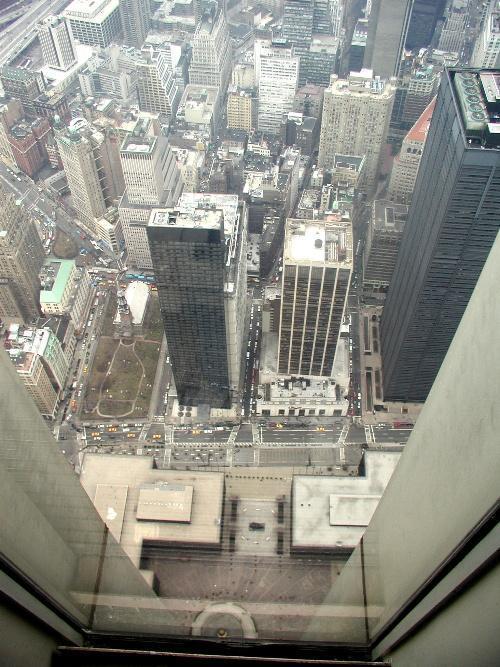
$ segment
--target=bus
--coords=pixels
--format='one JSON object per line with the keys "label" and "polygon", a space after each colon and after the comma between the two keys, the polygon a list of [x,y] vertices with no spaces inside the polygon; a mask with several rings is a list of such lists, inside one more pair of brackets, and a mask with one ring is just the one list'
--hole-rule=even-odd
{"label": "bus", "polygon": [[152,284],[150,283],[155,283],[155,278],[156,277],[142,274],[129,273],[125,273],[125,279],[130,280],[136,280],[146,282]]}
{"label": "bus", "polygon": [[393,427],[397,429],[409,429],[413,428],[413,423],[406,421],[394,421],[393,423]]}

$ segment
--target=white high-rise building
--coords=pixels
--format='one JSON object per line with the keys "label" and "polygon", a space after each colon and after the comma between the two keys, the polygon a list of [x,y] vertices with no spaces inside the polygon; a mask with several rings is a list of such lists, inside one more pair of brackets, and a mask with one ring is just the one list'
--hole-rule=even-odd
{"label": "white high-rise building", "polygon": [[318,162],[320,167],[329,169],[333,166],[335,154],[352,155],[365,155],[363,187],[369,190],[375,185],[379,167],[382,157],[392,111],[395,89],[395,79],[386,81],[374,76],[370,69],[350,74],[346,80],[339,79],[337,75],[332,75],[330,85],[325,91],[323,109]]}
{"label": "white high-rise building", "polygon": [[76,62],[75,46],[68,26],[66,21],[63,17],[49,16],[37,25],[37,30],[42,52],[44,62],[46,66],[66,71]]}
{"label": "white high-rise building", "polygon": [[231,54],[229,34],[223,11],[216,12],[204,14],[196,30],[192,45],[192,56],[189,68],[189,82],[193,84],[202,85],[218,86],[223,94],[228,84],[231,71]]}
{"label": "white high-rise building", "polygon": [[172,61],[170,52],[162,51],[157,52],[144,50],[137,61],[137,89],[140,111],[162,114],[168,121],[175,114],[181,97],[181,93],[171,65]]}
{"label": "white high-rise building", "polygon": [[150,134],[148,124],[139,122],[134,132],[125,138],[121,147],[120,154],[126,189],[119,206],[119,214],[128,257],[128,264],[143,269],[152,269],[152,264],[146,230],[152,207],[171,206],[176,204],[182,190],[182,181],[175,157],[165,136],[154,136]]}
{"label": "white high-rise building", "polygon": [[283,115],[293,110],[294,99],[298,84],[299,68],[299,57],[294,55],[293,47],[289,46],[285,40],[274,40],[273,42],[255,41],[255,71],[258,88],[258,130],[268,134],[279,134]]}
{"label": "white high-rise building", "polygon": [[485,21],[483,29],[477,40],[471,62],[472,67],[491,68],[500,69],[500,0],[495,0],[491,5]]}
{"label": "white high-rise building", "polygon": [[69,6],[65,9],[63,15],[69,23],[74,40],[86,45],[106,47],[110,45],[121,30],[119,7],[119,0],[94,0],[90,2],[86,0],[73,0]]}
{"label": "white high-rise building", "polygon": [[338,37],[342,36],[343,26],[344,13],[345,5],[344,0],[330,0],[329,4],[332,27],[332,32],[333,36]]}

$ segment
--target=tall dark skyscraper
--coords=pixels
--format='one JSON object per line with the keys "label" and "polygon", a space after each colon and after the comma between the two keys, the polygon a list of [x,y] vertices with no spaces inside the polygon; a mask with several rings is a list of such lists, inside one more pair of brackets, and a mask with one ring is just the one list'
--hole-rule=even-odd
{"label": "tall dark skyscraper", "polygon": [[188,193],[181,197],[175,209],[153,209],[147,230],[152,262],[156,277],[160,304],[179,403],[183,405],[208,405],[214,408],[230,408],[232,392],[238,389],[241,359],[244,319],[241,315],[244,311],[246,287],[245,259],[246,220],[245,209],[238,206],[238,197],[234,195],[204,195]]}
{"label": "tall dark skyscraper", "polygon": [[451,69],[444,72],[419,171],[397,262],[381,322],[384,400],[424,401],[439,370],[500,227],[500,71]]}

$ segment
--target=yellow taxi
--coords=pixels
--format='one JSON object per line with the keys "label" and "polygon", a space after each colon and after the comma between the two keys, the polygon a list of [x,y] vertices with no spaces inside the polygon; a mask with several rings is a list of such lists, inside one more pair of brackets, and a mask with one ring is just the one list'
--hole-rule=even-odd
{"label": "yellow taxi", "polygon": [[136,434],[134,433],[128,433],[127,436],[129,438],[135,438],[136,436]]}
{"label": "yellow taxi", "polygon": [[322,426],[317,426],[315,430],[317,431],[324,432],[325,430],[326,429]]}
{"label": "yellow taxi", "polygon": [[91,435],[92,437],[99,436],[100,434],[100,432],[98,431],[94,432],[92,432]]}
{"label": "yellow taxi", "polygon": [[277,423],[276,426],[277,429],[281,429],[283,428],[283,424],[281,423]]}
{"label": "yellow taxi", "polygon": [[88,368],[86,365],[83,370],[83,372],[84,374],[88,372]]}
{"label": "yellow taxi", "polygon": [[160,434],[154,434],[152,437],[152,439],[157,440],[162,439],[163,436]]}

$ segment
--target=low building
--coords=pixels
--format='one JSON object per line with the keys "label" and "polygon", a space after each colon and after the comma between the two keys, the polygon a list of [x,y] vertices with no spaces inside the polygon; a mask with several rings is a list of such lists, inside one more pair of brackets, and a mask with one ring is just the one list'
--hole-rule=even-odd
{"label": "low building", "polygon": [[84,327],[87,312],[93,295],[90,276],[84,267],[77,267],[74,260],[62,260],[50,257],[46,260],[40,274],[41,289],[40,296],[40,303],[42,312],[49,317],[54,315],[59,316],[68,315],[73,323],[76,330],[81,331]]}
{"label": "low building", "polygon": [[228,91],[227,100],[227,125],[229,129],[243,130],[250,133],[256,126],[256,110],[257,108],[255,92],[239,89],[235,86],[230,86]]}
{"label": "low building", "polygon": [[45,117],[34,121],[21,120],[11,127],[7,133],[7,138],[12,154],[17,165],[21,170],[32,179],[48,161],[48,156],[46,148],[46,144],[51,135],[51,130],[49,122]]}
{"label": "low building", "polygon": [[175,155],[177,163],[182,179],[184,185],[183,192],[195,192],[199,191],[200,176],[205,163],[205,152],[201,150],[192,150],[185,148],[181,148],[177,146],[172,146],[172,150]]}
{"label": "low building", "polygon": [[147,548],[154,548],[199,550],[200,548],[217,550],[221,548],[224,489],[224,473],[163,470],[153,469],[152,458],[144,456],[117,456],[93,454],[86,454],[82,464],[81,483],[114,538],[121,546],[136,566],[140,567],[141,557],[147,554]]}
{"label": "low building", "polygon": [[185,89],[175,117],[176,126],[186,129],[192,129],[201,131],[208,139],[214,136],[215,125],[218,112],[218,102],[219,90],[217,86],[207,86],[192,84],[188,84]]}
{"label": "low building", "polygon": [[294,476],[292,486],[292,522],[291,549],[292,553],[329,553],[348,556],[356,547],[372,517],[399,460],[400,452],[366,451],[364,455],[364,475],[357,477],[344,476],[340,477],[331,476],[299,475]]}
{"label": "low building", "polygon": [[266,314],[268,321],[266,326],[267,332],[263,339],[261,378],[261,383],[258,387],[256,414],[263,417],[334,417],[347,416],[349,408],[348,392],[349,382],[349,350],[347,342],[343,337],[339,339],[331,377],[323,379],[282,376],[276,375],[276,363],[277,323],[268,320],[279,320],[279,304]]}
{"label": "low building", "polygon": [[22,327],[12,323],[3,342],[6,349],[19,375],[40,411],[45,417],[54,418],[60,395],[67,381],[69,365],[68,359],[56,334],[48,327],[44,328]]}
{"label": "low building", "polygon": [[127,285],[126,290],[119,290],[118,295],[118,303],[117,312],[114,320],[114,324],[123,335],[141,334],[142,328],[150,297],[150,290],[147,284],[139,281],[133,281]]}

